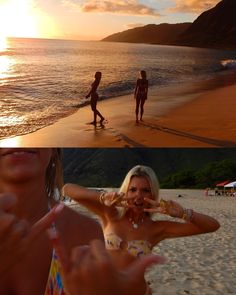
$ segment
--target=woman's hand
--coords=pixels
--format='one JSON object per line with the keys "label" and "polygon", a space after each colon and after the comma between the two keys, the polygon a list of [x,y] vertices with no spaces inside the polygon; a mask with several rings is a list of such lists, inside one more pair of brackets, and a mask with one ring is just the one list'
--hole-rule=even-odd
{"label": "woman's hand", "polygon": [[143,210],[146,212],[159,213],[168,215],[172,217],[181,218],[183,218],[184,214],[184,208],[179,204],[178,203],[171,200],[167,201],[161,199],[160,202],[156,201],[152,199],[145,198],[145,201],[151,205],[151,208],[147,208]]}
{"label": "woman's hand", "polygon": [[163,257],[151,255],[138,259],[123,271],[117,269],[112,259],[107,252],[102,242],[98,240],[95,240],[91,242],[90,246],[77,247],[73,249],[69,258],[63,246],[60,242],[60,238],[57,232],[50,231],[49,235],[58,256],[64,288],[67,295],[95,295],[99,294],[108,295],[128,295],[132,294],[141,295],[145,295],[145,286],[141,283],[144,276],[145,271],[148,266],[159,263],[164,263],[164,258]]}
{"label": "woman's hand", "polygon": [[27,252],[31,244],[49,227],[59,214],[63,208],[61,205],[55,207],[47,214],[37,222],[31,227],[30,227],[29,223],[25,220],[18,219],[15,215],[11,213],[17,205],[17,198],[14,194],[8,193],[2,193],[0,196],[0,262],[0,276],[5,274],[12,266],[22,258],[23,254]]}
{"label": "woman's hand", "polygon": [[100,202],[106,206],[110,207],[111,206],[122,206],[122,207],[126,206],[127,202],[128,201],[124,200],[124,195],[123,193],[113,192],[102,192],[100,196]]}

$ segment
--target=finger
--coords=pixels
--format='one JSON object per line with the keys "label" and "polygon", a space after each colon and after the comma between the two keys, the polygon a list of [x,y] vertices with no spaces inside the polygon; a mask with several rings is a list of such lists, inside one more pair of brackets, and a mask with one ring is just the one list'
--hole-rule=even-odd
{"label": "finger", "polygon": [[102,241],[100,240],[93,240],[90,244],[91,249],[91,253],[93,256],[98,262],[104,266],[107,266],[110,262],[111,264],[111,259],[106,250]]}
{"label": "finger", "polygon": [[115,204],[116,203],[120,203],[123,199],[124,194],[123,193],[117,194],[119,193],[115,193],[114,199],[112,200],[111,205]]}
{"label": "finger", "polygon": [[12,253],[17,249],[16,253],[20,253],[22,251],[20,250],[24,248],[26,238],[30,228],[28,223],[24,220],[19,220],[21,221],[16,222],[12,225],[11,229],[7,235],[6,234],[2,243],[1,241],[1,249],[9,250],[10,248]]}
{"label": "finger", "polygon": [[73,265],[80,266],[82,265],[83,258],[85,257],[90,250],[90,247],[87,245],[82,245],[84,246],[79,246],[72,249],[71,254],[71,259],[70,259],[73,264]]}
{"label": "finger", "polygon": [[154,206],[159,207],[160,207],[159,201],[158,203],[156,200],[155,200],[148,198],[144,198],[144,201]]}
{"label": "finger", "polygon": [[127,201],[122,201],[118,204],[122,207],[127,208],[128,206],[128,205]]}
{"label": "finger", "polygon": [[10,234],[11,231],[14,224],[17,223],[17,219],[16,219],[15,215],[11,214],[7,214],[3,213],[1,216],[0,229],[0,238],[1,240],[5,238],[6,235]]}
{"label": "finger", "polygon": [[10,193],[3,193],[1,194],[0,195],[0,212],[3,211],[7,211],[11,209],[15,206],[17,202],[17,198],[14,194]]}
{"label": "finger", "polygon": [[138,280],[139,279],[143,278],[144,274],[146,269],[151,266],[157,264],[163,264],[167,261],[165,257],[151,254],[152,255],[146,255],[135,261],[128,267],[127,272],[131,275]]}
{"label": "finger", "polygon": [[13,225],[12,230],[10,234],[10,237],[11,235],[13,241],[16,241],[22,239],[26,237],[30,229],[28,222],[25,220],[21,220],[19,221]]}
{"label": "finger", "polygon": [[32,226],[31,231],[29,238],[29,242],[32,242],[36,238],[43,232],[52,225],[52,224],[64,209],[64,205],[63,203],[59,203],[59,204],[52,208],[52,210],[44,216],[37,222]]}
{"label": "finger", "polygon": [[76,258],[76,262],[74,259],[73,263],[76,268],[74,266],[74,271],[78,274],[82,281],[87,284],[91,284],[91,277],[98,278],[96,277],[100,274],[99,271],[97,261],[94,256],[94,252],[93,254],[91,250],[91,246],[85,245],[84,246],[80,246],[76,248],[77,254],[73,257]]}

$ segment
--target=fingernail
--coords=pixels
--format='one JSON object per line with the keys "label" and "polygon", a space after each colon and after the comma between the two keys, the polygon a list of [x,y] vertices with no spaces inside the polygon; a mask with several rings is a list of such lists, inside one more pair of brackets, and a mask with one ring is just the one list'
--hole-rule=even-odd
{"label": "fingernail", "polygon": [[63,210],[65,206],[64,203],[60,202],[62,203],[60,203],[54,207],[54,212],[58,214]]}

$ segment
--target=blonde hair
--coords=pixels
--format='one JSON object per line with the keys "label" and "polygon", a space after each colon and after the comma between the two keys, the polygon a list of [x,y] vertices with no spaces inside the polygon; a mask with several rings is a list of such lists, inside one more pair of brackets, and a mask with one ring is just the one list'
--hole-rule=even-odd
{"label": "blonde hair", "polygon": [[[132,177],[144,177],[148,180],[151,190],[152,195],[156,201],[157,200],[159,199],[159,182],[155,173],[150,167],[141,165],[136,165],[138,166],[133,167],[127,174],[119,190],[119,193],[123,193],[125,195],[127,194],[128,188]],[[128,210],[124,207],[117,207],[118,211],[118,215],[120,219],[123,217],[127,211]],[[149,213],[147,212],[145,213],[151,217],[154,213]]]}
{"label": "blonde hair", "polygon": [[150,167],[141,165],[136,165],[138,166],[133,167],[127,174],[120,188],[119,192],[122,193],[127,194],[128,188],[132,177],[136,176],[137,177],[144,177],[148,180],[151,190],[151,192],[155,200],[158,200],[159,196],[159,182],[155,173]]}
{"label": "blonde hair", "polygon": [[53,198],[55,197],[55,193],[58,189],[60,192],[63,185],[63,179],[62,160],[62,156],[61,149],[57,148],[56,148],[54,149],[53,149],[51,158],[46,171],[45,179],[46,187],[46,191],[48,195],[49,198]]}

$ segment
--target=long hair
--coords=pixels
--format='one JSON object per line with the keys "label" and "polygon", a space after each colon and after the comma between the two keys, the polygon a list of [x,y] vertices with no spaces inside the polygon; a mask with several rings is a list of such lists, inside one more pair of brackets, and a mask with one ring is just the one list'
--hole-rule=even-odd
{"label": "long hair", "polygon": [[95,74],[95,79],[99,81],[100,82],[102,75],[103,74],[99,71],[98,70]]}
{"label": "long hair", "polygon": [[142,165],[138,165],[134,167],[127,173],[127,174],[120,188],[119,192],[122,193],[127,194],[128,188],[132,177],[136,176],[139,177],[144,177],[148,180],[151,190],[151,192],[155,200],[158,200],[159,196],[159,183],[157,177],[155,173],[150,167]]}
{"label": "long hair", "polygon": [[[138,165],[134,167],[127,173],[127,174],[119,190],[119,193],[124,193],[124,195],[126,195],[128,190],[129,185],[132,177],[136,176],[139,177],[144,177],[148,180],[151,190],[152,195],[156,201],[157,200],[159,199],[159,182],[155,173],[150,167],[142,165]],[[118,210],[119,218],[122,218],[125,214],[127,210],[127,209],[123,207],[119,207]],[[147,213],[147,215],[151,216],[154,214],[150,213]]]}
{"label": "long hair", "polygon": [[48,166],[46,172],[46,177],[45,181],[46,185],[46,191],[48,195],[49,198],[55,198],[55,193],[60,192],[63,185],[63,179],[62,160],[62,154],[61,149],[57,148],[56,148],[54,149],[53,149],[51,158]]}
{"label": "long hair", "polygon": [[146,71],[145,70],[141,70],[140,73],[140,77],[145,80],[146,80],[147,74],[146,76]]}

